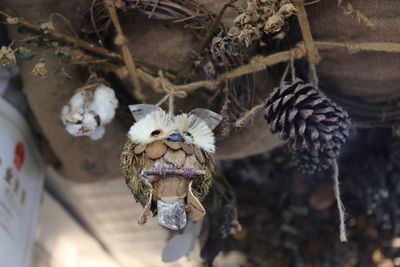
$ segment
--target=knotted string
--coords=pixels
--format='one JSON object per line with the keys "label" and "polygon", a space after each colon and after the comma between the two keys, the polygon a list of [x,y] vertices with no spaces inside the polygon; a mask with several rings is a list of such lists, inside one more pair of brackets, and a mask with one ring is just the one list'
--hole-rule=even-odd
{"label": "knotted string", "polygon": [[187,92],[182,90],[177,90],[177,87],[173,84],[167,79],[164,76],[162,71],[158,71],[159,77],[159,83],[156,84],[162,85],[161,86],[162,90],[167,94],[155,105],[157,106],[161,106],[168,98],[169,102],[169,113],[172,117],[174,114],[175,97],[183,98],[187,97]]}

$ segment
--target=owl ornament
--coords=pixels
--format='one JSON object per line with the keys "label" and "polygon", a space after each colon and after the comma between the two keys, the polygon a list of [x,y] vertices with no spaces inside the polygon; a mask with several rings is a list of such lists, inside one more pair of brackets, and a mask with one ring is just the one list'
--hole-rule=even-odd
{"label": "owl ornament", "polygon": [[174,116],[168,114],[157,106],[145,104],[129,105],[129,107],[136,122],[131,127],[128,133],[128,140],[124,146],[121,156],[121,166],[126,182],[134,197],[144,208],[138,220],[139,225],[145,224],[150,213],[156,216],[159,224],[173,230],[179,230],[185,227],[187,220],[197,221],[203,218],[206,212],[201,202],[206,196],[212,183],[214,168],[215,139],[212,131],[222,120],[221,116],[207,109],[196,109],[190,112]]}

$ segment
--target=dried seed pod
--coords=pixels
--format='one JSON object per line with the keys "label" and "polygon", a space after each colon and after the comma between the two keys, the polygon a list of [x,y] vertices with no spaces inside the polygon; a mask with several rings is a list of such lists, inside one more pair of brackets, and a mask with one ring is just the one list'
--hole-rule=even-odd
{"label": "dried seed pod", "polygon": [[262,10],[261,15],[261,19],[265,21],[269,19],[270,17],[274,15],[276,11],[274,6],[264,6],[263,8],[262,6],[261,12]]}
{"label": "dried seed pod", "polygon": [[31,50],[25,47],[21,46],[14,50],[16,56],[18,60],[31,60],[35,55]]}
{"label": "dried seed pod", "polygon": [[243,28],[243,29],[239,36],[239,40],[243,42],[244,42],[247,47],[255,40],[259,39],[261,37],[261,33],[259,29],[258,28],[253,26],[250,24],[246,24]]}
{"label": "dried seed pod", "polygon": [[273,133],[279,132],[282,139],[289,139],[289,146],[295,156],[295,158],[302,171],[306,173],[313,173],[320,169],[325,169],[329,168],[339,155],[342,144],[344,144],[349,134],[349,128],[351,124],[348,114],[344,110],[318,90],[309,84],[305,84],[302,80],[298,79],[292,83],[287,83],[275,89],[266,102],[266,112],[265,117],[270,126]]}
{"label": "dried seed pod", "polygon": [[45,59],[43,58],[41,58],[37,64],[33,67],[31,74],[35,76],[37,76],[43,78],[47,77],[47,73],[48,73],[45,63]]}
{"label": "dried seed pod", "polygon": [[16,62],[16,57],[14,52],[11,48],[6,46],[2,46],[0,50],[0,65],[3,66],[13,64],[17,63]]}
{"label": "dried seed pod", "polygon": [[278,12],[281,15],[285,18],[288,18],[293,15],[297,13],[297,9],[296,8],[293,4],[289,3],[281,6]]}
{"label": "dried seed pod", "polygon": [[269,18],[264,27],[264,32],[268,34],[269,33],[274,33],[279,32],[284,25],[285,23],[284,18],[279,14],[275,14]]}
{"label": "dried seed pod", "polygon": [[39,29],[43,31],[43,32],[47,34],[48,33],[53,32],[55,29],[54,24],[51,22],[47,22],[43,23],[39,25]]}
{"label": "dried seed pod", "polygon": [[232,26],[234,27],[231,27],[228,33],[228,34],[231,38],[236,39],[238,38],[241,32],[241,29],[238,27],[236,26]]}
{"label": "dried seed pod", "polygon": [[239,26],[244,25],[250,22],[252,18],[253,17],[249,14],[247,13],[243,13],[239,15],[233,20],[233,22],[234,24]]}

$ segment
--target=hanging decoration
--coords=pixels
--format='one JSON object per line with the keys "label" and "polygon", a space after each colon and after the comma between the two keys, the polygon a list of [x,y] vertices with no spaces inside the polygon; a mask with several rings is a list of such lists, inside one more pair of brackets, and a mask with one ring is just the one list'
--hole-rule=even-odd
{"label": "hanging decoration", "polygon": [[92,139],[95,140],[102,138],[105,132],[105,125],[109,124],[113,119],[115,115],[115,111],[118,105],[118,101],[116,98],[114,90],[102,83],[93,83],[85,86],[77,90],[77,91],[71,98],[68,104],[63,107],[61,113],[61,120],[66,131],[73,136],[88,136]]}
{"label": "hanging decoration", "polygon": [[349,129],[351,122],[347,112],[328,98],[316,88],[309,84],[305,84],[302,80],[297,79],[292,83],[285,83],[281,86],[276,88],[271,94],[266,103],[265,117],[273,133],[279,133],[280,137],[285,140],[289,140],[289,147],[294,154],[298,164],[303,172],[312,174],[319,170],[324,170],[330,168],[339,155],[341,147],[345,142],[349,134]]}
{"label": "hanging decoration", "polygon": [[141,203],[144,209],[138,220],[139,224],[145,224],[150,211],[157,216],[158,224],[173,230],[179,230],[185,227],[187,220],[198,221],[207,213],[201,203],[207,194],[212,183],[212,177],[214,170],[214,158],[215,149],[213,129],[219,124],[223,117],[207,109],[196,109],[190,112],[174,116],[167,113],[157,106],[145,104],[130,105],[132,114],[136,121],[128,131],[128,138],[121,155],[121,166],[128,186],[136,200]]}

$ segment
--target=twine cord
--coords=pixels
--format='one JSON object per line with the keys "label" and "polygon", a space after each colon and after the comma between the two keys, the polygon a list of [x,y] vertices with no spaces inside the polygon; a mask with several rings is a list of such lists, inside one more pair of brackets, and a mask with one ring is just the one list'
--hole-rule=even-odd
{"label": "twine cord", "polygon": [[291,50],[290,56],[290,60],[291,74],[291,79],[292,83],[295,81],[296,77],[296,75],[294,63],[294,56]]}
{"label": "twine cord", "polygon": [[161,106],[168,98],[169,102],[168,106],[169,108],[169,115],[173,116],[174,115],[175,105],[175,97],[184,98],[188,95],[186,91],[178,90],[177,91],[177,86],[171,83],[168,79],[164,77],[163,71],[159,71],[159,77],[156,83],[155,90],[160,90],[161,85],[161,89],[167,94],[155,105],[157,106]]}
{"label": "twine cord", "polygon": [[297,13],[299,24],[301,29],[304,42],[307,53],[307,58],[309,65],[309,79],[311,83],[314,87],[318,87],[318,79],[315,66],[320,60],[319,52],[315,45],[312,35],[303,0],[292,0],[297,9]]}
{"label": "twine cord", "polygon": [[334,190],[334,192],[337,204],[339,216],[340,226],[339,224],[340,237],[340,241],[343,242],[347,242],[347,233],[345,221],[345,208],[341,199],[340,193],[339,178],[339,168],[336,160],[335,160],[332,166],[333,170]]}

